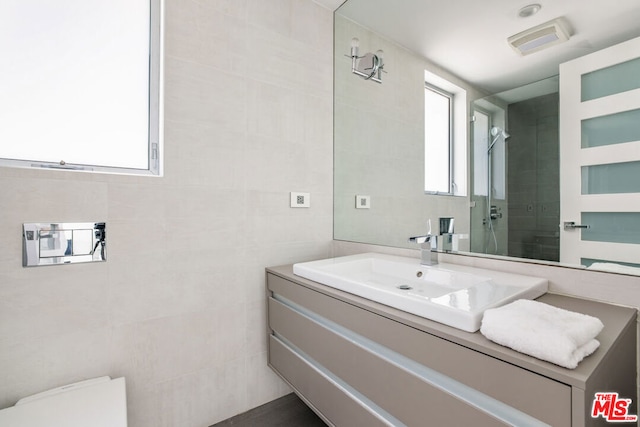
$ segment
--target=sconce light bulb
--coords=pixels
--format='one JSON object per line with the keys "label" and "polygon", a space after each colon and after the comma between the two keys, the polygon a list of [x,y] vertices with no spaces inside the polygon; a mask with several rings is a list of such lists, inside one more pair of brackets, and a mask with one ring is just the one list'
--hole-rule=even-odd
{"label": "sconce light bulb", "polygon": [[377,57],[379,61],[379,66],[382,66],[383,64],[383,60],[384,54],[383,50],[377,50],[375,54]]}
{"label": "sconce light bulb", "polygon": [[359,39],[355,37],[351,39],[351,55],[352,59],[358,57],[359,49]]}

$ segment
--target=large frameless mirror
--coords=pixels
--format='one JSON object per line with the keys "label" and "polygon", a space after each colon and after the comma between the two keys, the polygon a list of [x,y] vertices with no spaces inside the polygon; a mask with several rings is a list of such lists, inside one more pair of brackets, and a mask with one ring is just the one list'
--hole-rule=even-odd
{"label": "large frameless mirror", "polygon": [[[640,36],[640,7],[636,0],[623,0],[615,3],[597,0],[586,10],[582,5],[568,0],[544,3],[537,13],[528,16],[509,0],[486,3],[463,0],[459,2],[400,0],[348,0],[335,12],[335,71],[334,140],[335,152],[334,239],[414,249],[406,237],[425,233],[428,220],[437,225],[439,218],[455,217],[455,233],[463,236],[458,247],[461,252],[559,263],[560,259],[560,236],[564,231],[560,212],[561,188],[558,180],[564,164],[559,152],[560,142],[559,95],[559,65]],[[463,117],[452,122],[467,125],[463,138],[454,137],[461,151],[455,154],[455,143],[449,151],[451,158],[435,154],[426,143],[424,92],[426,83],[442,89],[441,81],[428,81],[433,75],[460,87],[466,94]],[[354,36],[365,50],[384,49],[385,67],[389,71],[381,85],[371,85],[349,75],[348,49]],[[510,46],[510,36],[517,35],[560,17],[570,39],[523,55]],[[426,171],[447,170],[451,166],[451,191],[423,191]],[[354,208],[355,195],[370,199],[369,209]],[[594,167],[583,173],[592,180],[601,170]],[[453,162],[464,156],[464,175],[457,175],[461,167]],[[610,81],[622,81],[617,76],[595,86],[610,87]],[[610,259],[604,248],[596,259]],[[571,221],[583,222],[579,216]]]}

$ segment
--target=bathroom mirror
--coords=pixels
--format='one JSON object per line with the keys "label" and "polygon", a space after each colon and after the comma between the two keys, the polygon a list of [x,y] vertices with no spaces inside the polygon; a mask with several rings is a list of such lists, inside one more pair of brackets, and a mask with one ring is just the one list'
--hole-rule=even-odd
{"label": "bathroom mirror", "polygon": [[0,89],[0,166],[29,167],[147,175],[162,175],[160,162],[162,118],[161,71],[162,0],[108,1],[89,0],[80,2],[5,1],[0,3],[0,41],[2,78]]}
{"label": "bathroom mirror", "polygon": [[[543,3],[538,14],[524,18],[518,16],[519,9],[529,3],[516,4],[508,0],[497,0],[489,4],[471,1],[449,2],[438,0],[348,0],[337,10],[335,15],[334,196],[334,239],[414,249],[407,237],[427,233],[427,220],[436,225],[440,217],[455,217],[456,233],[462,235],[458,248],[462,252],[532,259],[557,263],[554,246],[560,230],[557,199],[559,188],[535,187],[536,196],[527,193],[527,185],[522,185],[519,204],[525,215],[539,212],[544,214],[537,220],[546,227],[516,253],[501,249],[502,243],[513,249],[519,246],[509,241],[507,223],[517,217],[508,204],[510,197],[496,197],[491,204],[496,209],[489,212],[481,194],[476,194],[477,183],[473,135],[481,126],[497,126],[512,134],[507,118],[509,105],[519,106],[523,113],[534,107],[550,113],[540,120],[557,123],[558,64],[639,36],[640,7],[635,0],[623,0],[614,4],[599,0],[586,9],[581,2],[571,0]],[[426,195],[423,187],[424,171],[441,160],[430,158],[424,149],[423,73],[427,69],[466,90],[468,102],[467,188],[464,196]],[[558,17],[565,17],[572,35],[568,42],[522,57],[507,43],[507,37]],[[388,70],[382,85],[372,85],[349,75],[349,60],[346,56],[352,37],[357,37],[364,51],[385,50],[385,66]],[[504,188],[516,188],[519,166],[509,164],[507,159],[525,156],[521,161],[535,162],[530,153],[514,154],[502,139],[496,142],[496,155],[504,156]],[[559,170],[562,166],[556,148],[544,147],[540,163],[544,184],[557,185]],[[370,196],[370,209],[355,209],[355,195]],[[482,229],[482,221],[495,214],[494,230]],[[541,131],[555,134],[555,145],[560,144],[553,123]],[[483,124],[482,114],[493,115],[493,125]],[[532,98],[540,104],[536,107],[527,104]],[[491,109],[504,110],[504,118]]]}

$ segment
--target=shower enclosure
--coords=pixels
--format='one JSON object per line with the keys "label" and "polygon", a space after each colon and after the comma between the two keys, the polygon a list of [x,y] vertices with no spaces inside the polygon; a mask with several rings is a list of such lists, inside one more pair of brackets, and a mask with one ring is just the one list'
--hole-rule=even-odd
{"label": "shower enclosure", "polygon": [[[510,103],[496,97],[475,102],[474,110],[473,149],[473,186],[471,224],[471,250],[475,252],[554,261],[559,261],[559,229],[560,217],[558,111],[558,92]],[[509,139],[499,132],[506,128]]]}

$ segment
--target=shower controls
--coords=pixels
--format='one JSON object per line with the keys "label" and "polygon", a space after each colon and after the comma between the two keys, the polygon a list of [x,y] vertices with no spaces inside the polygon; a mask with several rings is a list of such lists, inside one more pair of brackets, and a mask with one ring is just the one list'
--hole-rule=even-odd
{"label": "shower controls", "polygon": [[491,220],[495,220],[501,218],[502,218],[503,215],[500,211],[499,213],[500,209],[497,206],[493,205],[490,208],[490,218]]}
{"label": "shower controls", "polygon": [[23,223],[23,266],[28,267],[34,266],[106,261],[106,222],[101,222],[90,223]]}

